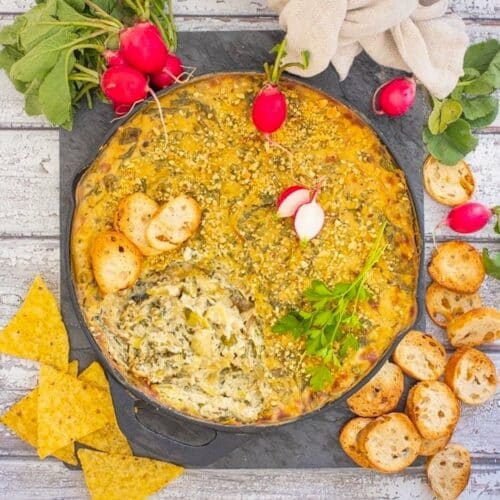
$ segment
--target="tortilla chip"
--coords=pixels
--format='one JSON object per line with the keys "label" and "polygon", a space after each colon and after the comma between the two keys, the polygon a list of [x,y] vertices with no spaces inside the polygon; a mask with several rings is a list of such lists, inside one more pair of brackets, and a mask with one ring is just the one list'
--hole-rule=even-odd
{"label": "tortilla chip", "polygon": [[38,453],[41,458],[45,457],[104,426],[114,421],[114,413],[109,404],[109,395],[104,391],[87,382],[81,381],[65,373],[60,372],[49,366],[41,364],[40,372],[38,407]]}
{"label": "tortilla chip", "polygon": [[103,500],[144,499],[161,489],[170,482],[183,474],[184,468],[171,464],[146,458],[120,455],[113,455],[80,448],[78,455],[84,474],[85,480],[92,500]]}
{"label": "tortilla chip", "polygon": [[113,403],[109,389],[109,384],[100,363],[94,362],[85,370],[80,374],[79,379],[86,382],[91,383],[105,391],[108,397],[108,403],[113,414],[113,422],[102,428],[88,435],[78,439],[78,442],[85,445],[101,451],[112,453],[127,455],[132,455],[132,451],[126,438],[122,433],[116,420]]}
{"label": "tortilla chip", "polygon": [[60,314],[55,297],[47,288],[41,277],[37,276],[33,282],[21,307],[9,323],[0,334],[0,352],[42,362],[63,371],[67,371],[69,351],[69,347],[67,333]]}
{"label": "tortilla chip", "polygon": [[[29,393],[11,407],[4,415],[0,416],[0,421],[23,440],[35,448],[38,446],[38,388],[36,388]],[[56,451],[52,455],[69,464],[76,465],[78,462],[74,453],[74,444]],[[73,361],[69,364],[68,373],[76,377],[78,370],[78,361]]]}

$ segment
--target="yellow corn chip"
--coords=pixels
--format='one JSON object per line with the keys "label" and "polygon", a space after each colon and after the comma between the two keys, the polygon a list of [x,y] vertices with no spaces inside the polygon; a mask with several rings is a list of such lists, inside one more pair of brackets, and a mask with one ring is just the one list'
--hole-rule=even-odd
{"label": "yellow corn chip", "polygon": [[40,370],[38,405],[38,453],[41,458],[45,457],[104,426],[114,421],[114,413],[109,404],[109,395],[104,391],[86,382],[81,381],[65,373],[60,372],[49,366],[42,364]]}
{"label": "yellow corn chip", "polygon": [[[38,439],[37,432],[38,416],[38,388],[36,388],[29,393],[10,408],[5,414],[0,417],[0,421],[26,442],[37,449]],[[52,455],[65,462],[76,465],[78,462],[74,454],[74,444],[56,451]],[[78,371],[78,361],[72,361],[69,365],[69,372],[72,376],[76,376]]]}
{"label": "yellow corn chip", "polygon": [[116,420],[112,400],[109,389],[109,385],[100,363],[94,362],[80,374],[79,379],[86,382],[91,383],[105,391],[108,396],[108,403],[113,414],[113,422],[102,428],[88,435],[78,439],[78,442],[85,445],[101,451],[126,455],[132,455],[132,451],[125,436],[122,433]]}
{"label": "yellow corn chip", "polygon": [[66,329],[64,325],[54,296],[47,288],[41,277],[37,276],[33,282],[27,295],[21,307],[9,323],[0,334],[0,352],[45,363],[63,371],[67,370],[68,363],[69,347]]}
{"label": "yellow corn chip", "polygon": [[78,454],[86,482],[92,500],[133,500],[144,499],[156,492],[183,473],[184,469],[175,465],[146,458],[121,455],[114,455],[83,449],[79,449]]}

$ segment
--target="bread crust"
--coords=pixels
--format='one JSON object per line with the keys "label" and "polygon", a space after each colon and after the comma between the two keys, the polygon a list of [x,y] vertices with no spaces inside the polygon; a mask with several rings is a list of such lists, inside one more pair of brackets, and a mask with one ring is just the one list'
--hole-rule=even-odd
{"label": "bread crust", "polygon": [[464,160],[460,160],[457,164],[453,166],[443,165],[430,155],[429,155],[423,165],[423,173],[424,185],[427,192],[436,202],[451,206],[456,206],[464,203],[470,200],[475,188],[475,182],[471,171],[468,165]]}
{"label": "bread crust", "polygon": [[468,294],[464,294],[450,290],[434,282],[432,282],[427,289],[425,297],[425,303],[427,311],[431,319],[439,326],[446,328],[449,321],[472,309],[481,307],[482,303],[480,296],[476,293]]}
{"label": "bread crust", "polygon": [[497,309],[484,307],[471,310],[450,322],[447,327],[447,334],[451,344],[455,347],[467,346],[472,347],[486,343],[493,342],[500,339],[500,313]]}
{"label": "bread crust", "polygon": [[347,403],[352,412],[359,416],[366,417],[374,417],[379,416],[394,410],[397,406],[404,389],[404,376],[400,368],[392,362],[386,362],[376,375],[372,378],[357,392],[348,399]]}
{"label": "bread crust", "polygon": [[421,444],[421,437],[410,419],[403,413],[390,413],[375,419],[360,431],[358,435],[358,447],[371,464],[372,468],[380,472],[388,473],[399,472],[411,465],[418,455]]}
{"label": "bread crust", "polygon": [[452,354],[446,367],[444,378],[445,382],[462,402],[472,405],[478,405],[484,403],[495,395],[498,379],[495,365],[487,355],[476,349],[469,347],[462,347]]}
{"label": "bread crust", "polygon": [[372,420],[371,418],[357,417],[348,421],[341,429],[339,435],[339,441],[342,448],[347,455],[358,465],[365,468],[370,468],[371,464],[359,448],[357,442],[358,435],[361,430],[369,424]]}
{"label": "bread crust", "polygon": [[403,339],[396,348],[393,355],[393,360],[402,370],[406,374],[418,380],[436,380],[443,374],[446,363],[446,353],[444,348],[441,343],[432,336],[420,331],[411,330]]}
{"label": "bread crust", "polygon": [[90,253],[91,257],[92,267],[95,279],[100,289],[103,294],[112,293],[128,288],[134,285],[138,278],[141,270],[142,256],[136,246],[127,238],[122,234],[116,231],[105,231],[98,234],[93,241]]}
{"label": "bread crust", "polygon": [[114,228],[126,236],[139,250],[145,256],[157,255],[163,252],[148,245],[146,238],[146,230],[148,225],[152,218],[158,210],[159,206],[152,198],[141,192],[136,192],[120,200],[114,216]]}
{"label": "bread crust", "polygon": [[428,271],[431,278],[442,286],[451,290],[461,293],[474,293],[478,291],[485,277],[485,271],[481,256],[477,250],[471,245],[462,241],[450,241],[439,245],[434,251],[433,255],[428,267]]}
{"label": "bread crust", "polygon": [[428,439],[438,439],[450,435],[453,431],[458,421],[460,414],[460,406],[456,397],[452,391],[445,383],[438,381],[424,381],[418,383],[410,390],[407,401],[406,410],[408,415],[423,438]]}
{"label": "bread crust", "polygon": [[471,463],[470,454],[466,448],[458,444],[452,443],[427,460],[425,467],[430,486],[432,490],[438,499],[447,500],[452,500],[458,498],[467,485],[470,477],[471,467]]}

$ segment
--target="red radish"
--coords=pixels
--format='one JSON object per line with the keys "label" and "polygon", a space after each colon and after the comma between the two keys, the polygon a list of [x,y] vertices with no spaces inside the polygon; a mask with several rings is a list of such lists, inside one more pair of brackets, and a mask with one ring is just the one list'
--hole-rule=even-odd
{"label": "red radish", "polygon": [[174,83],[177,79],[184,71],[180,58],[173,54],[169,53],[167,56],[166,63],[160,72],[151,75],[151,83],[155,88],[160,89],[167,87]]}
{"label": "red radish", "polygon": [[119,50],[105,50],[103,54],[106,61],[107,66],[109,67],[121,65],[125,65],[127,64],[123,56]]}
{"label": "red radish", "polygon": [[294,185],[282,191],[277,201],[277,206],[278,208],[277,213],[279,218],[290,217],[295,215],[299,207],[311,200],[311,194],[310,190],[300,185]]}
{"label": "red radish", "polygon": [[133,105],[134,104],[126,104],[114,103],[113,106],[114,111],[117,116],[123,116],[127,114],[131,109]]}
{"label": "red radish", "polygon": [[379,87],[375,92],[372,101],[372,107],[374,112],[380,115],[399,116],[405,114],[412,106],[414,102],[416,94],[416,82],[413,78],[407,77],[400,77],[392,80]]}
{"label": "red radish", "polygon": [[125,65],[120,66],[113,66],[107,69],[103,74],[101,78],[101,88],[105,96],[115,104],[127,104],[131,105],[146,98],[149,90],[147,79],[140,71]]}
{"label": "red radish", "polygon": [[143,73],[152,74],[160,72],[165,65],[167,59],[168,49],[157,27],[153,24],[149,22],[142,22],[134,25],[121,31],[119,36],[120,42],[120,51],[127,63]]}
{"label": "red radish", "polygon": [[294,225],[296,233],[301,242],[308,242],[316,236],[318,235],[324,224],[325,216],[323,209],[317,202],[317,193],[315,193],[311,201],[299,207],[295,215]]}
{"label": "red radish", "polygon": [[259,131],[267,134],[272,133],[279,129],[286,119],[287,111],[287,103],[284,94],[280,91],[276,85],[268,84],[261,89],[254,100],[252,110],[252,119],[255,126]]}
{"label": "red radish", "polygon": [[484,227],[489,221],[493,213],[488,207],[476,202],[469,202],[451,209],[446,218],[441,224],[449,227],[454,231],[460,233],[470,233],[478,231]]}
{"label": "red radish", "polygon": [[307,69],[309,58],[309,51],[302,51],[303,63],[292,63],[282,64],[282,58],[286,56],[286,37],[280,43],[273,48],[271,52],[276,53],[275,60],[272,66],[267,63],[264,65],[267,81],[255,97],[252,108],[252,119],[255,126],[259,131],[267,135],[273,133],[281,127],[286,119],[287,113],[287,104],[285,95],[278,87],[278,82],[283,71],[287,68],[292,66],[299,67],[303,69]]}

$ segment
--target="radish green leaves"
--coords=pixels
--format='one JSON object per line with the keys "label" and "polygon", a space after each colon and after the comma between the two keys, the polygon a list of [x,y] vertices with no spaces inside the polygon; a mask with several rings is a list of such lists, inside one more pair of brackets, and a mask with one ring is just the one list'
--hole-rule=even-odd
{"label": "radish green leaves", "polygon": [[500,41],[492,39],[469,47],[464,57],[464,73],[451,94],[442,100],[432,97],[432,104],[433,108],[423,133],[423,140],[430,154],[443,164],[454,165],[476,147],[478,140],[473,136],[473,131],[490,125],[496,118],[498,111],[498,100],[493,94],[500,86]]}

